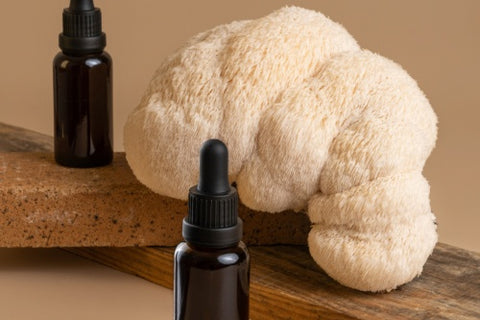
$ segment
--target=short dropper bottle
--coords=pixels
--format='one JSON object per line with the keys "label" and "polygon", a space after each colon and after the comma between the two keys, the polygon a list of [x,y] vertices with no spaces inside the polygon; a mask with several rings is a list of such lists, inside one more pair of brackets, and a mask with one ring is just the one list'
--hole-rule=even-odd
{"label": "short dropper bottle", "polygon": [[250,260],[246,247],[241,240],[242,234],[242,222],[238,215],[238,195],[236,189],[229,184],[228,177],[228,150],[224,143],[219,140],[208,140],[202,147],[200,153],[200,176],[198,185],[191,188],[189,192],[188,215],[183,222],[183,235],[186,241],[177,246],[174,258],[174,305],[175,320],[249,320],[249,282]]}
{"label": "short dropper bottle", "polygon": [[110,55],[104,51],[106,44],[106,35],[102,31],[102,18],[100,9],[94,7],[93,0],[71,0],[69,7],[63,10],[63,31],[59,36],[59,46],[62,51],[55,56],[53,63],[54,85],[54,145],[55,159],[58,164],[70,167],[93,167],[107,165],[112,161],[113,153],[112,93],[112,61]]}

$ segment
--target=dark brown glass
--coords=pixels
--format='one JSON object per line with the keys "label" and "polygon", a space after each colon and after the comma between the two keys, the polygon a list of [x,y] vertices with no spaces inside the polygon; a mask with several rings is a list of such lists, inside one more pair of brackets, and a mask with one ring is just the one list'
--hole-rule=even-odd
{"label": "dark brown glass", "polygon": [[54,141],[55,159],[58,164],[70,167],[93,167],[106,165],[111,163],[113,155],[112,98],[112,61],[110,55],[105,52],[80,56],[67,55],[61,51],[54,59],[53,63],[54,73]]}
{"label": "dark brown glass", "polygon": [[202,248],[194,246],[188,243],[182,243],[177,246],[174,258],[174,280],[175,320],[249,320],[249,270],[250,258],[245,245],[241,241],[238,246],[222,249]]}

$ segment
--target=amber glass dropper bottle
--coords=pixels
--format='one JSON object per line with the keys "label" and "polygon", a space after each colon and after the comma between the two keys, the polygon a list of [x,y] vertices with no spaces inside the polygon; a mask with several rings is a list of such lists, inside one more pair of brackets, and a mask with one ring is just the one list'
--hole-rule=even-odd
{"label": "amber glass dropper bottle", "polygon": [[113,151],[112,104],[112,61],[110,55],[104,51],[106,44],[106,37],[102,30],[101,13],[99,9],[94,7],[93,0],[70,0],[70,6],[63,11],[63,31],[59,36],[59,46],[62,51],[56,55],[53,62],[54,82],[54,141],[55,159],[58,164],[70,167],[93,167],[107,165],[112,161]]}
{"label": "amber glass dropper bottle", "polygon": [[245,245],[241,242],[242,232],[242,222],[238,215],[238,195],[236,189],[230,186],[228,179],[228,150],[224,143],[218,140],[208,140],[202,147],[200,154],[200,176],[198,185],[191,188],[189,192],[188,209],[188,215],[183,222],[183,236],[187,242],[179,244],[176,249],[174,259],[174,305],[175,320],[249,320],[249,281],[250,259]]}

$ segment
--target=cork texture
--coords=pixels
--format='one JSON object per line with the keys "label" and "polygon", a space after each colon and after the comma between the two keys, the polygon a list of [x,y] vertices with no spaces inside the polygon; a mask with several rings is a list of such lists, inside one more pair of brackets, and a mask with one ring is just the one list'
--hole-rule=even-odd
{"label": "cork texture", "polygon": [[[32,153],[20,152],[0,153],[0,247],[79,247],[110,246],[116,247],[139,246],[173,246],[183,240],[181,234],[181,223],[187,212],[187,202],[157,195],[137,181],[126,161],[123,153],[116,153],[112,164],[101,168],[79,169],[61,167],[54,162],[53,154],[49,152]],[[244,241],[250,245],[291,244],[305,244],[310,225],[305,213],[285,212],[273,214],[253,211],[240,204],[239,213],[244,222]]]}

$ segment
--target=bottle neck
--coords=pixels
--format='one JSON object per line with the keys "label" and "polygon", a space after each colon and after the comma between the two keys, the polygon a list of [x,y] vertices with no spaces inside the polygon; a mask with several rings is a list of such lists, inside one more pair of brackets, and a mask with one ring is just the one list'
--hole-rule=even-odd
{"label": "bottle neck", "polygon": [[93,57],[101,55],[106,51],[102,51],[84,52],[78,52],[73,51],[61,50],[62,53],[67,56],[74,57],[79,57],[77,58],[84,57]]}
{"label": "bottle neck", "polygon": [[207,228],[189,223],[186,218],[183,220],[182,235],[186,241],[201,247],[216,248],[227,248],[236,245],[242,239],[243,227],[243,223],[241,219],[237,217],[237,224],[231,227],[223,228]]}
{"label": "bottle neck", "polygon": [[227,250],[231,249],[236,248],[239,246],[240,242],[235,243],[225,247],[213,247],[196,244],[188,241],[186,241],[186,244],[192,249],[197,251],[210,252],[219,252],[217,251]]}
{"label": "bottle neck", "polygon": [[98,53],[102,53],[106,45],[106,36],[104,32],[100,36],[92,37],[83,37],[78,38],[65,36],[62,32],[59,36],[59,47],[65,54],[79,56]]}

